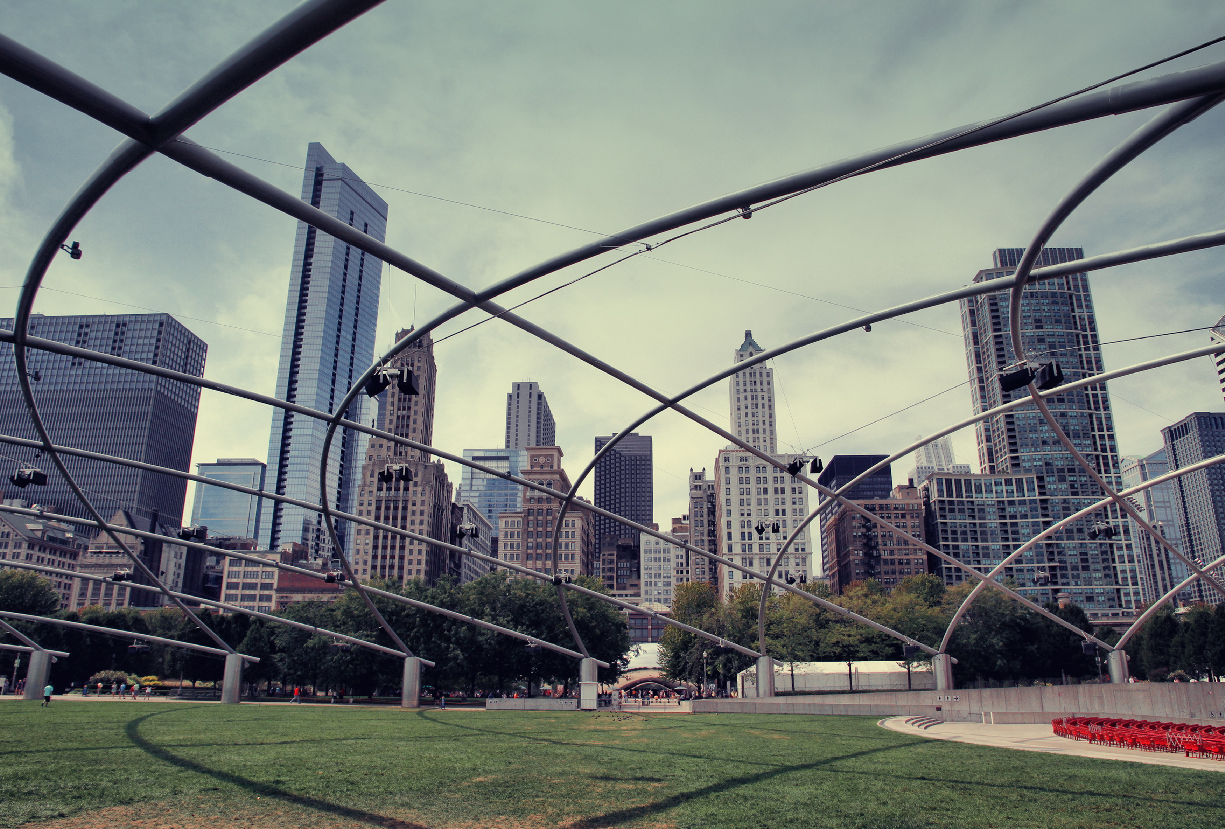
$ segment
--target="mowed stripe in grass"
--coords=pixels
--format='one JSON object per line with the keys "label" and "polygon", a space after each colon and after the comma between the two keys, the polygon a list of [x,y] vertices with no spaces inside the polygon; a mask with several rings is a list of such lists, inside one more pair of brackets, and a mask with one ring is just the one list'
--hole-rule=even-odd
{"label": "mowed stripe in grass", "polygon": [[56,702],[50,709],[11,700],[0,705],[0,827],[39,825],[85,829],[118,825],[199,827],[483,827],[820,827],[864,829],[883,827],[1218,827],[1225,825],[1225,796],[1219,774],[1032,753],[927,740],[881,729],[869,718],[744,715],[651,716],[574,712],[409,711],[363,707],[232,706],[128,702]]}

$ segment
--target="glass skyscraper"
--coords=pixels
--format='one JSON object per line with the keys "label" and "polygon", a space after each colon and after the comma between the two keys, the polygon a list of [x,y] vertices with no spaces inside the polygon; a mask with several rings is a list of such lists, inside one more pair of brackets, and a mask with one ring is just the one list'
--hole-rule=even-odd
{"label": "glass skyscraper", "polygon": [[[523,505],[523,488],[518,484],[469,467],[463,467],[460,491],[456,499],[457,503],[471,502],[489,522],[495,534],[499,531],[498,516],[505,513],[522,511]],[[518,475],[528,462],[526,449],[465,449],[462,456],[467,460],[477,462],[507,474]]]}
{"label": "glass skyscraper", "polygon": [[[1218,464],[1172,479],[1168,484],[1172,491],[1183,554],[1201,566],[1212,562],[1225,553],[1225,465]],[[1168,463],[1172,469],[1180,469],[1225,453],[1225,412],[1195,412],[1177,423],[1162,429]],[[1193,599],[1215,602],[1222,600],[1216,590],[1198,580],[1186,592]]]}
{"label": "glass skyscraper", "polygon": [[[1155,540],[1149,532],[1143,532],[1133,519],[1130,523],[1141,573],[1142,600],[1146,604],[1157,600],[1190,574],[1186,565]],[[1165,539],[1181,550],[1181,531],[1175,504],[1174,481],[1168,481],[1131,496],[1142,518],[1148,523],[1157,527]],[[1143,458],[1124,458],[1122,462],[1122,480],[1124,488],[1130,488],[1165,474],[1170,470],[1165,448]],[[1185,596],[1193,591],[1184,591]]]}
{"label": "glass skyscraper", "polygon": [[[31,350],[29,360],[35,397],[53,443],[136,460],[186,472],[189,468],[200,395],[199,387],[91,361]],[[50,316],[32,315],[28,334],[202,377],[208,345],[168,314]],[[65,465],[102,515],[109,519],[119,508],[146,522],[156,516],[163,524],[179,525],[182,520],[187,481],[131,468],[64,455]],[[5,497],[26,499],[82,519],[90,516],[48,460],[34,461],[34,451],[6,445],[0,449],[9,468],[0,478]],[[0,432],[11,436],[38,439],[18,385],[11,343],[0,344]],[[48,474],[48,485],[18,489],[7,482],[19,463],[36,465]],[[13,329],[14,320],[0,318],[0,327]]]}
{"label": "glass skyscraper", "polygon": [[[653,524],[653,456],[652,437],[631,432],[595,465],[594,493],[596,506],[643,525]],[[627,536],[637,539],[638,533],[609,518],[596,515],[594,527],[596,541],[602,546],[606,538],[616,539]],[[595,437],[595,452],[599,452],[614,436]]]}
{"label": "glass skyscraper", "polygon": [[[259,539],[262,508],[264,499],[228,489],[198,483],[195,490],[191,522],[194,526],[206,525],[211,536]],[[197,475],[259,490],[264,489],[266,464],[251,458],[222,458],[213,463],[197,463]]]}
{"label": "glass skyscraper", "polygon": [[[1142,604],[1141,586],[1127,517],[1114,504],[1074,524],[1022,556],[1011,572],[1023,591],[1042,603],[1051,600],[1064,591],[1092,617],[1098,618],[1132,611]],[[982,420],[975,428],[982,475],[1032,476],[1042,525],[1058,521],[1101,499],[1105,495],[1065,450],[1034,405]],[[1022,339],[1031,360],[1059,362],[1068,383],[1104,371],[1088,277],[1081,273],[1045,280],[1025,288],[1021,301]],[[1026,388],[1003,393],[998,378],[1017,364],[1010,337],[1008,285],[1001,283],[1001,291],[960,301],[974,409],[976,414],[1029,395]],[[1113,489],[1122,484],[1110,401],[1105,383],[1099,383],[1048,398],[1047,405],[1076,448]],[[1032,526],[1024,527],[1022,505],[1006,503],[1005,520],[952,522],[948,539],[940,538],[941,550],[957,556],[964,551],[982,551],[981,566],[989,568],[1027,539]],[[1024,251],[1018,248],[994,251],[994,267],[978,272],[973,282],[1011,278]],[[1045,248],[1036,268],[1084,258],[1080,248]],[[1095,523],[1106,521],[1115,528],[1115,538],[1090,540],[1087,535]],[[1021,511],[1013,521],[1010,505]]]}
{"label": "glass skyscraper", "polygon": [[[299,221],[288,294],[275,396],[331,414],[354,382],[373,362],[382,262]],[[387,204],[346,166],[335,161],[319,143],[309,144],[301,199],[381,242],[385,240]],[[327,422],[275,409],[273,415],[267,466],[271,492],[315,503],[321,500],[320,464]],[[332,556],[334,552],[320,514],[298,507],[272,501],[261,524],[261,545],[273,550],[290,541],[305,544],[312,556]],[[336,509],[350,510],[368,440],[347,430],[340,430],[331,448],[326,475],[328,500]],[[344,415],[351,420],[369,422],[372,408],[363,394]],[[346,542],[347,526],[342,521],[338,532],[343,546]]]}

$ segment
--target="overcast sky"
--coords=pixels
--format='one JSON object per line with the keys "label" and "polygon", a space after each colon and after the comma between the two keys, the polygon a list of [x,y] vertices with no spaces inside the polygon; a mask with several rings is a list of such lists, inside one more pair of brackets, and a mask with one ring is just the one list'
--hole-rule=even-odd
{"label": "overcast sky", "polygon": [[[482,287],[593,238],[722,194],[881,146],[1028,107],[1225,34],[1225,5],[1218,2],[502,3],[423,4],[391,0],[262,80],[189,131],[188,136],[288,192],[299,193],[307,143],[318,140],[390,202],[387,243],[463,284]],[[522,309],[524,316],[665,392],[676,392],[728,366],[746,328],[768,349],[857,315],[966,284],[999,247],[1023,247],[1057,200],[1106,153],[1154,112],[1098,120],[847,181],[640,256]],[[110,192],[73,234],[87,253],[79,262],[57,257],[35,310],[48,314],[170,311],[209,344],[206,377],[273,393],[296,222],[158,156],[146,162]],[[783,357],[776,365],[780,451],[887,453],[972,413],[966,385],[852,434],[847,432],[967,380],[956,306],[842,336]],[[294,4],[286,2],[7,2],[0,11],[0,31],[152,114]],[[644,396],[496,320],[438,345],[437,446],[451,451],[502,446],[505,395],[514,380],[538,380],[548,397],[572,476],[592,457],[594,436],[614,433],[650,407]],[[10,316],[36,243],[64,204],[120,139],[114,132],[5,78],[0,78],[0,307]],[[1187,126],[1116,176],[1069,219],[1052,242],[1093,255],[1222,228],[1224,107]],[[1103,342],[1213,325],[1225,312],[1222,254],[1218,249],[1093,274],[1092,285]],[[1148,454],[1161,446],[1159,429],[1197,410],[1225,410],[1209,358],[1110,384],[1120,447],[1124,455]],[[687,511],[687,470],[711,466],[721,440],[671,413],[641,430],[654,436],[656,522]],[[245,455],[266,460],[271,413],[263,407],[204,392],[192,463]],[[380,351],[398,328],[426,321],[453,300],[385,266],[380,307]],[[1107,370],[1206,344],[1205,331],[1103,346]],[[694,398],[697,410],[727,426],[727,386],[724,382]],[[521,301],[611,260],[605,257],[513,292],[505,301]],[[1225,60],[1224,43],[1149,72],[1148,76]],[[960,460],[977,465],[971,430],[954,438]],[[475,311],[442,328],[442,336],[481,318]]]}

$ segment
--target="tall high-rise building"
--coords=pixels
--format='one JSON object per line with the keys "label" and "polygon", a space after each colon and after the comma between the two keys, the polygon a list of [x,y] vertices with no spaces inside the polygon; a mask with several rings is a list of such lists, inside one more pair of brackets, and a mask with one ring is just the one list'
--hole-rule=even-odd
{"label": "tall high-rise building", "polygon": [[[1176,557],[1133,520],[1129,518],[1141,579],[1141,599],[1146,604],[1155,601],[1187,577],[1189,571],[1185,564]],[[1176,508],[1173,482],[1167,481],[1144,490],[1131,497],[1145,523],[1156,527],[1164,538],[1181,551],[1180,527]],[[1131,488],[1167,473],[1170,469],[1165,448],[1143,458],[1122,458],[1121,474],[1123,487]]]}
{"label": "tall high-rise building", "polygon": [[[185,472],[189,470],[200,396],[200,388],[157,376],[47,352],[29,351],[34,393],[51,439],[58,444],[131,459]],[[34,313],[27,328],[30,335],[202,377],[208,346],[169,314],[49,316]],[[186,491],[186,480],[113,464],[65,455],[62,461],[104,517],[122,509],[141,521],[157,520],[166,525],[181,525]],[[90,516],[49,461],[34,462],[34,451],[9,447],[3,451],[21,463],[39,465],[48,477],[47,485],[18,489],[7,482],[14,468],[0,476],[0,485],[7,497],[20,497],[83,519]],[[0,343],[0,433],[23,438],[38,439],[18,385],[11,343]],[[0,327],[13,329],[14,320],[0,318]]]}
{"label": "tall high-rise building", "polygon": [[[716,456],[715,485],[720,552],[723,556],[762,572],[766,572],[788,536],[808,514],[808,488],[783,471],[740,449],[724,449]],[[811,529],[805,528],[797,537],[780,563],[780,573],[806,583],[812,573],[812,547],[809,542]],[[743,584],[745,576],[738,571],[719,566],[718,574],[720,595],[726,597]],[[783,454],[772,457],[785,465],[804,456]]]}
{"label": "tall high-rise building", "polygon": [[[652,437],[631,432],[595,465],[594,493],[596,506],[643,525],[650,525],[653,521],[653,454]],[[636,537],[638,533],[607,517],[596,515],[594,527],[597,540],[602,544],[605,537],[620,538],[624,536]],[[596,454],[611,440],[613,436],[597,436],[594,444]]]}
{"label": "tall high-rise building", "polygon": [[[559,446],[529,447],[527,465],[519,470],[521,478],[559,493],[556,497],[546,496],[536,490],[525,490],[523,497],[524,506],[520,511],[500,514],[498,559],[547,574],[574,577],[594,574],[596,549],[593,531],[592,513],[575,505],[561,520],[560,505],[562,495],[570,489],[571,482],[562,465],[563,453]],[[554,538],[558,539],[558,573],[553,573],[551,550]],[[579,497],[578,503],[590,503]]]}
{"label": "tall high-rise building", "polygon": [[[1174,478],[1171,483],[1183,554],[1202,566],[1225,554],[1225,465],[1218,464]],[[1172,469],[1181,469],[1203,460],[1225,453],[1225,413],[1195,412],[1173,425],[1162,429],[1168,463]],[[1215,590],[1199,581],[1189,588],[1190,598],[1218,602],[1223,599]]]}
{"label": "tall high-rise building", "polygon": [[[276,389],[276,397],[331,414],[355,381],[373,362],[382,261],[299,221],[290,279]],[[336,162],[318,142],[309,144],[301,199],[382,243],[385,238],[388,205],[346,165]],[[321,502],[320,466],[327,422],[274,408],[268,455],[269,487],[274,493],[314,503]],[[274,501],[261,528],[261,543],[272,550],[286,543],[303,543],[314,557],[336,554],[320,515],[305,508]],[[368,438],[342,428],[330,448],[326,473],[328,502],[346,512],[351,508]],[[344,416],[364,423],[371,418],[369,400],[361,394]],[[343,522],[337,530],[343,547],[347,545],[348,526]]]}
{"label": "tall high-rise building", "polygon": [[[823,527],[823,550],[829,550],[829,558],[823,562],[824,574],[833,593],[840,594],[852,583],[873,578],[889,590],[905,578],[928,573],[928,557],[925,551],[891,530],[887,530],[839,504]],[[924,505],[917,488],[909,485],[895,487],[886,499],[863,500],[853,499],[854,503],[877,515],[902,531],[918,539],[924,538]]]}
{"label": "tall high-rise building", "polygon": [[[1024,557],[1016,572],[1023,591],[1042,603],[1065,591],[1092,617],[1101,618],[1131,612],[1143,602],[1139,573],[1135,562],[1130,527],[1114,504],[1071,526]],[[1037,496],[1048,508],[1042,517],[1056,522],[1103,498],[1103,492],[1065,450],[1035,407],[1027,406],[980,421],[976,428],[980,467],[984,475],[1033,476]],[[1021,336],[1029,360],[1058,361],[1068,383],[1104,371],[1088,275],[1081,272],[1043,281],[1025,288],[1021,301]],[[977,272],[974,283],[1002,279],[999,292],[962,300],[961,309],[974,408],[976,414],[1029,395],[1026,388],[1003,392],[998,378],[1017,366],[1009,329],[1009,280],[1024,252],[1020,249],[999,249],[994,252],[994,267]],[[1100,383],[1048,398],[1048,405],[1063,431],[1112,488],[1121,486],[1120,467],[1107,385]],[[1068,262],[1084,257],[1080,248],[1045,248],[1038,257],[1038,267]],[[1087,535],[1098,522],[1109,522],[1115,529],[1114,538],[1089,539]],[[1040,571],[1049,576],[1049,586],[1038,586],[1034,575]],[[999,550],[1005,556],[1020,542],[1013,539]]]}
{"label": "tall high-rise building", "polygon": [[[259,497],[219,487],[196,484],[191,521],[194,526],[207,526],[210,534],[216,536],[259,539],[263,499]],[[213,463],[197,463],[197,474],[203,477],[262,491],[264,487],[266,464],[251,458],[222,458]]]}
{"label": "tall high-rise building", "polygon": [[[357,513],[399,528],[411,530],[435,540],[451,543],[452,486],[441,462],[431,462],[429,454],[378,438],[369,439],[354,500]],[[440,576],[449,575],[458,583],[462,576],[462,555],[433,544],[366,527],[355,527],[350,552],[355,570],[359,578],[404,581],[420,578],[433,585]],[[391,369],[411,369],[419,394],[402,393],[394,383],[379,395],[376,424],[381,430],[428,445],[432,443],[436,382],[436,372],[432,339],[426,333],[389,361]],[[393,470],[406,466],[410,478],[399,480]],[[397,342],[411,335],[412,328],[398,331]],[[391,482],[378,478],[391,470]]]}
{"label": "tall high-rise building", "polygon": [[507,396],[505,449],[522,449],[535,446],[556,446],[556,425],[546,398],[536,382],[515,382]]}
{"label": "tall high-rise building", "polygon": [[956,474],[968,474],[972,471],[969,465],[956,463],[951,437],[946,435],[922,446],[914,452],[915,466],[908,477],[912,485],[918,485],[929,475],[935,472],[950,472]]}
{"label": "tall high-rise building", "polygon": [[[694,471],[691,467],[689,476],[690,490],[689,496],[690,538],[689,543],[693,546],[717,555],[719,551],[718,505],[714,475],[707,479],[705,467],[700,471]],[[692,580],[718,584],[718,564],[697,554],[690,554],[690,573]]]}
{"label": "tall high-rise building", "polygon": [[[1225,398],[1225,353],[1214,356],[1219,385],[1223,398]],[[1221,344],[1225,345],[1225,317],[1222,317],[1214,327],[1210,333],[1210,342],[1213,344]]]}
{"label": "tall high-rise building", "polygon": [[[462,472],[461,486],[457,498],[458,503],[471,502],[492,526],[493,534],[498,535],[499,517],[502,513],[521,511],[522,507],[523,488],[514,482],[465,466]],[[527,466],[527,449],[464,449],[463,458],[511,475],[518,475],[521,469]]]}
{"label": "tall high-rise building", "polygon": [[[837,491],[879,462],[886,459],[886,455],[835,455],[827,463],[817,479],[818,484],[828,489]],[[831,534],[826,528],[841,509],[838,502],[823,498],[819,503],[818,529],[820,541],[822,573],[834,583],[831,568],[836,567],[837,551],[830,547]],[[848,499],[858,501],[874,501],[888,499],[893,488],[891,465],[886,465],[842,495]]]}
{"label": "tall high-rise building", "polygon": [[[773,370],[765,365],[758,365],[739,372],[732,377],[729,386],[729,406],[731,417],[732,431],[736,437],[758,450],[772,455],[777,452],[776,423],[774,404]],[[755,341],[750,330],[746,330],[744,342],[734,353],[734,362],[739,363],[765,351]]]}

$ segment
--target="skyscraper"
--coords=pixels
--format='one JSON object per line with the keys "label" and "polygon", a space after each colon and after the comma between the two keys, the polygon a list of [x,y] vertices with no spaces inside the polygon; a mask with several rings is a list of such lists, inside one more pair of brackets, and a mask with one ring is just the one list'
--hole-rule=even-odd
{"label": "skyscraper", "polygon": [[[457,499],[458,503],[471,502],[490,523],[496,536],[499,525],[498,518],[502,513],[522,511],[523,488],[517,483],[465,466],[462,472],[461,486]],[[527,466],[527,449],[464,449],[463,458],[511,475],[518,475],[521,469]]]}
{"label": "skyscraper", "polygon": [[[1171,480],[1182,552],[1201,566],[1225,554],[1225,466],[1218,464]],[[1162,430],[1168,462],[1172,469],[1181,469],[1203,460],[1225,453],[1225,412],[1213,413],[1197,412]],[[1216,602],[1222,599],[1214,589],[1197,582],[1188,589],[1192,597]]]}
{"label": "skyscraper", "polygon": [[[207,525],[210,535],[214,536],[258,539],[263,500],[259,497],[205,484],[196,484],[191,521],[194,526]],[[259,490],[264,489],[266,465],[253,458],[222,458],[213,463],[197,463],[197,475]]]}
{"label": "skyscraper", "polygon": [[[188,472],[201,390],[197,387],[143,373],[47,352],[31,351],[29,359],[35,397],[53,442]],[[27,328],[31,335],[202,377],[208,346],[169,314],[49,316],[34,313]],[[166,525],[181,525],[187,481],[136,469],[64,455],[64,464],[101,514],[108,517],[121,508],[145,523],[154,518]],[[11,343],[0,344],[0,433],[37,440],[18,384]],[[89,515],[57,471],[44,459],[41,464],[49,483],[20,490],[7,483],[13,469],[0,476],[5,497],[20,497],[83,519]],[[3,451],[23,463],[34,463],[34,451],[9,447]],[[0,327],[13,329],[13,319],[0,319]]]}
{"label": "skyscraper", "polygon": [[[1188,567],[1129,518],[1137,556],[1137,562],[1140,567],[1142,601],[1147,604],[1158,599],[1189,575]],[[1131,497],[1144,521],[1156,527],[1165,539],[1181,550],[1180,526],[1176,509],[1174,485],[1171,480],[1144,490]],[[1123,458],[1121,469],[1122,483],[1125,488],[1131,488],[1168,472],[1170,468],[1164,447],[1144,458]]]}
{"label": "skyscraper", "polygon": [[[1134,559],[1130,527],[1114,504],[1080,521],[1022,557],[1013,572],[1025,593],[1045,603],[1064,590],[1092,617],[1099,618],[1133,610],[1142,603],[1139,574]],[[1047,507],[1040,518],[1058,521],[1101,499],[1104,494],[1066,451],[1035,407],[1028,406],[981,421],[976,428],[980,467],[984,475],[1033,475],[1037,499]],[[1083,272],[1042,281],[1026,288],[1021,299],[1022,338],[1029,360],[1059,362],[1068,383],[1104,371],[1088,277]],[[1009,332],[1009,286],[1006,280],[997,292],[960,301],[974,408],[976,414],[1028,395],[1026,387],[1003,393],[998,379],[1017,364]],[[1048,398],[1048,406],[1070,440],[1113,489],[1122,482],[1107,385],[1100,383]],[[1023,249],[999,249],[994,252],[994,267],[978,272],[973,282],[1010,278],[1023,254]],[[1084,257],[1080,248],[1047,248],[1040,253],[1037,268],[1071,261]],[[1088,539],[1087,534],[1097,522],[1110,522],[1116,533],[1113,539]],[[1000,538],[1000,556],[1006,555],[1024,540],[1012,532]],[[952,540],[945,551],[957,556],[959,548]],[[1040,573],[1049,576],[1049,585],[1038,586]]]}
{"label": "skyscraper", "polygon": [[[1225,354],[1219,354],[1214,357],[1218,380],[1219,385],[1223,398],[1225,398]],[[1214,327],[1210,333],[1210,342],[1214,344],[1225,344],[1225,317],[1222,317]]]}
{"label": "skyscraper", "polygon": [[546,398],[536,382],[515,382],[507,396],[505,449],[522,449],[535,446],[556,446],[556,425]]}
{"label": "skyscraper", "polygon": [[956,474],[968,474],[972,471],[969,465],[956,463],[951,437],[946,435],[928,443],[916,450],[914,454],[915,467],[908,476],[912,485],[918,486],[926,477],[934,472],[950,472]]}
{"label": "skyscraper", "polygon": [[[715,476],[706,477],[706,468],[695,472],[691,467],[689,477],[690,545],[717,555],[719,551],[718,540],[719,532],[717,498]],[[718,564],[696,554],[690,554],[691,580],[718,584]]]}
{"label": "skyscraper", "polygon": [[[834,455],[817,478],[818,484],[828,489],[837,491],[864,472],[888,456],[882,455]],[[827,527],[841,508],[838,502],[828,499],[820,499],[818,506],[819,514],[818,518],[822,569],[823,575],[832,578],[832,569],[837,566],[837,552],[829,545],[832,536]],[[850,500],[863,501],[888,499],[893,488],[891,466],[886,465],[842,495]]]}
{"label": "skyscraper", "polygon": [[[729,385],[729,407],[731,415],[732,431],[736,437],[758,450],[772,455],[777,452],[772,369],[763,364],[734,374]],[[739,363],[765,351],[755,341],[750,330],[746,330],[744,342],[734,353],[734,362]]]}
{"label": "skyscraper", "polygon": [[[374,437],[368,443],[355,492],[356,511],[381,522],[450,543],[452,487],[441,462],[431,462],[427,453]],[[399,535],[365,527],[355,527],[350,552],[357,575],[364,579],[380,578],[404,581],[419,577],[431,584],[445,574],[459,581],[463,572],[460,554],[420,540],[410,540]],[[426,333],[394,357],[388,365],[394,369],[411,369],[419,394],[403,394],[394,383],[378,396],[378,426],[381,430],[428,445],[432,443],[436,380],[432,339]],[[409,471],[409,479],[380,480],[379,474],[403,466]],[[397,332],[397,342],[411,335],[412,328]]]}
{"label": "skyscraper", "polygon": [[[650,525],[653,521],[653,456],[652,437],[630,433],[596,464],[594,490],[596,506],[643,525]],[[596,515],[594,528],[597,541],[601,543],[606,536],[615,539],[632,534],[636,538],[638,533],[607,517]],[[611,440],[612,436],[595,437],[595,453],[599,452]]]}
{"label": "skyscraper", "polygon": [[[278,398],[332,414],[353,383],[372,363],[383,262],[300,221],[290,277],[276,392]],[[381,242],[385,239],[387,204],[345,165],[335,161],[318,142],[309,144],[301,199]],[[320,468],[326,421],[274,409],[268,456],[269,485],[273,492],[314,503],[321,501]],[[274,502],[261,529],[263,547],[274,548],[289,542],[303,543],[314,557],[334,553],[321,515],[300,507]],[[328,502],[342,510],[350,510],[367,440],[342,428],[331,446],[326,473]],[[360,395],[344,416],[362,422],[371,418],[366,397]],[[347,525],[341,524],[338,533],[344,546]]]}

